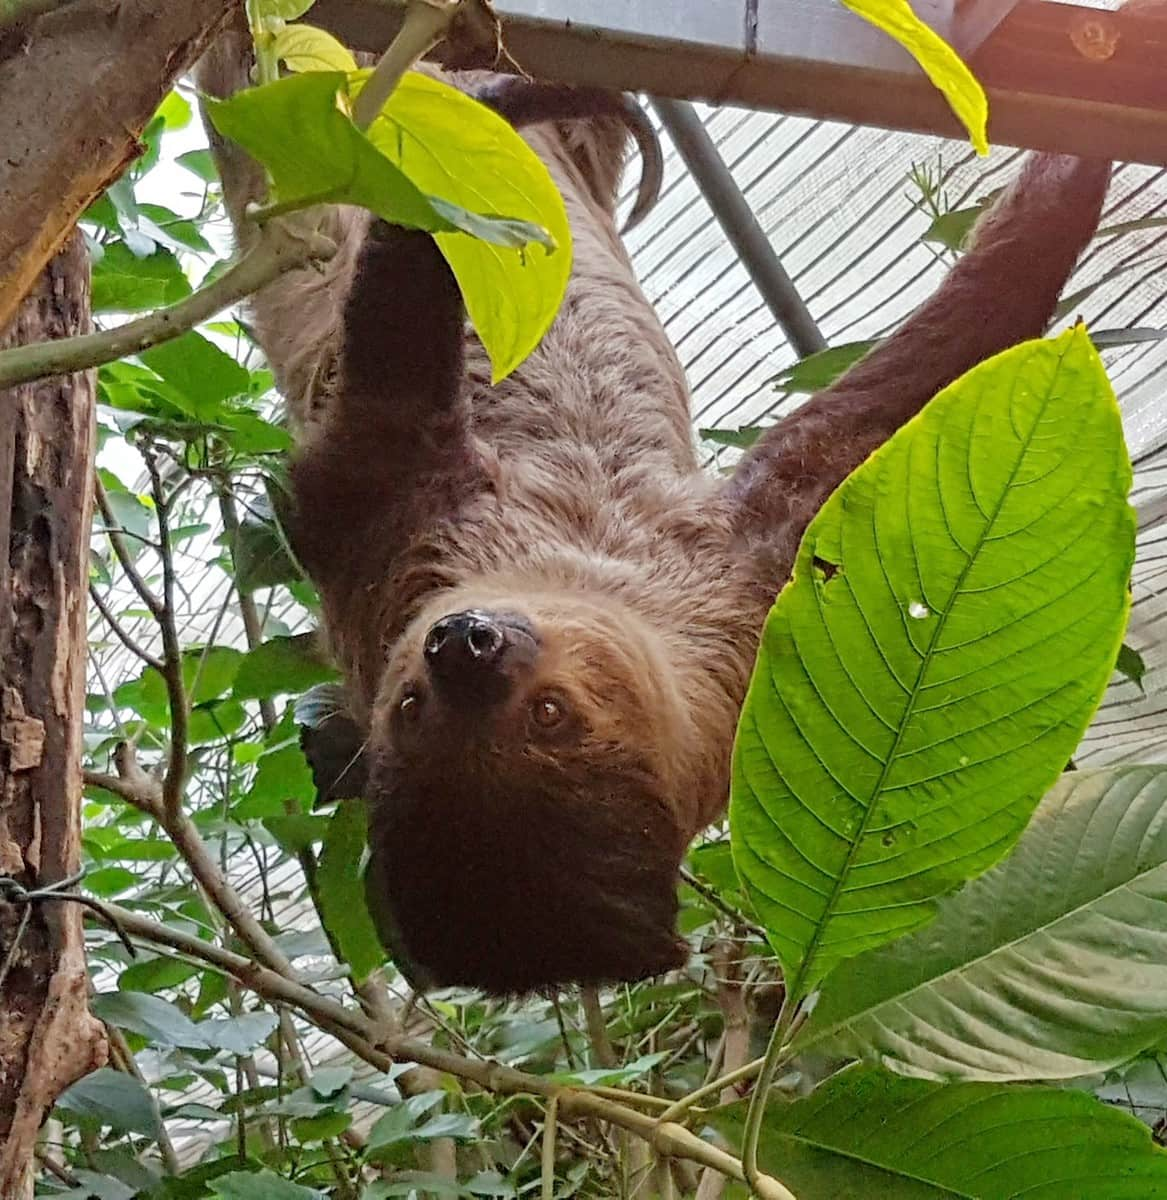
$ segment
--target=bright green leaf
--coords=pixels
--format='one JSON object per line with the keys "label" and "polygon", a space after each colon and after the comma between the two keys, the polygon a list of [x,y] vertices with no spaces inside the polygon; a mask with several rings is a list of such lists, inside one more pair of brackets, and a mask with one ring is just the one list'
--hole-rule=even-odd
{"label": "bright green leaf", "polygon": [[403,78],[380,116],[371,124],[368,137],[424,191],[475,213],[505,214],[546,228],[558,249],[549,254],[540,247],[508,248],[457,234],[441,234],[436,238],[458,281],[473,325],[490,355],[495,382],[511,372],[539,342],[557,313],[571,269],[571,236],[563,201],[545,165],[509,124],[497,114],[448,85],[412,71]]}
{"label": "bright green leaf", "polygon": [[260,757],[256,774],[248,794],[232,809],[236,820],[252,820],[284,814],[290,801],[299,810],[308,810],[315,795],[315,790],[311,770],[299,744],[290,744],[267,752]]}
{"label": "bright green leaf", "polygon": [[277,199],[283,204],[329,200],[362,205],[392,223],[433,232],[453,228],[447,220],[437,214],[424,194],[392,162],[376,149],[338,106],[337,97],[345,90],[346,77],[343,73],[313,71],[240,92],[227,100],[204,100],[211,119],[219,132],[237,142],[270,170]]}
{"label": "bright green leaf", "polygon": [[[945,1085],[901,1078],[869,1068],[855,1066],[831,1078],[806,1099],[792,1103],[770,1102],[759,1142],[759,1167],[777,1177],[802,1200],[1016,1200],[1152,1200],[1167,1197],[1167,1154],[1153,1144],[1150,1130],[1136,1119],[1108,1107],[1082,1091],[971,1083]],[[739,1146],[743,1105],[711,1113],[710,1122]]]}
{"label": "bright green leaf", "polygon": [[322,921],[340,957],[349,964],[355,979],[360,982],[385,961],[385,953],[366,907],[363,880],[358,868],[366,846],[365,811],[362,802],[349,800],[339,804],[330,818],[318,864],[317,887]]}
{"label": "bright green leaf", "polygon": [[802,995],[839,962],[915,929],[933,917],[936,900],[1005,855],[1076,747],[1110,677],[1128,612],[1135,517],[1126,500],[1131,474],[1113,394],[1085,331],[1078,328],[1053,341],[1025,343],[982,364],[946,390],[843,483],[806,530],[792,575],[767,621],[735,748],[730,818],[735,862],[782,963],[794,995]]}
{"label": "bright green leaf", "polygon": [[915,58],[935,87],[943,93],[954,113],[967,130],[973,145],[980,155],[988,152],[987,132],[988,106],[983,89],[953,49],[913,12],[907,0],[842,0],[846,6],[893,38]]}
{"label": "bright green leaf", "polygon": [[275,35],[271,49],[275,56],[285,62],[290,70],[296,72],[316,71],[351,72],[357,70],[357,65],[350,51],[334,37],[322,29],[310,25],[298,24],[286,26]]}

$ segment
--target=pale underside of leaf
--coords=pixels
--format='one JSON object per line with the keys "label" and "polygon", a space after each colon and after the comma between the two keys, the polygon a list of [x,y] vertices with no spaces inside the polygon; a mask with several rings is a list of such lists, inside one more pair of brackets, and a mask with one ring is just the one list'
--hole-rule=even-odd
{"label": "pale underside of leaf", "polygon": [[942,902],[937,920],[919,934],[846,963],[826,981],[820,1002],[795,1047],[872,1058],[900,1072],[924,1077],[1005,1080],[1070,1078],[1117,1066],[1167,1037],[1167,770],[1150,766],[1069,773],[1045,799],[1013,854],[988,874]]}

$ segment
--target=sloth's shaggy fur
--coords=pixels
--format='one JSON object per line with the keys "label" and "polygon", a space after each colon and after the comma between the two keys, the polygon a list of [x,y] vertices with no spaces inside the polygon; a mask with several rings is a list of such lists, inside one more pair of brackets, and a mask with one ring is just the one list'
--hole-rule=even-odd
{"label": "sloth's shaggy fur", "polygon": [[[733,732],[767,608],[786,579],[804,525],[842,478],[948,382],[985,357],[1044,330],[1068,273],[1096,225],[1109,174],[1106,164],[1036,155],[980,225],[973,245],[927,304],[837,384],[766,433],[726,481],[699,470],[684,374],[655,313],[638,286],[614,224],[614,196],[626,145],[621,123],[605,117],[523,130],[562,188],[574,236],[574,269],[560,314],[537,350],[510,378],[492,387],[485,353],[468,327],[452,276],[430,237],[374,224],[363,212],[333,209],[319,217],[341,249],[324,271],[289,274],[256,297],[253,318],[297,424],[295,545],[321,593],[331,647],[345,675],[353,719],[367,742],[371,896],[385,935],[420,982],[475,984],[499,993],[646,976],[680,964],[684,950],[674,931],[676,871],[689,840],[725,808]],[[443,616],[482,613],[502,631],[503,648],[487,680],[435,679],[425,639]],[[226,38],[203,66],[203,88],[221,95],[240,85],[241,49]],[[256,186],[255,168],[219,145],[227,198],[236,217]],[[453,80],[472,91],[482,76]]]}

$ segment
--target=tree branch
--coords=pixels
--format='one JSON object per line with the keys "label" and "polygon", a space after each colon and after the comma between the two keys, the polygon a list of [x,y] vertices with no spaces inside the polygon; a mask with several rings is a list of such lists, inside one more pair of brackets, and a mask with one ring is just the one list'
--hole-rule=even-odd
{"label": "tree branch", "polygon": [[319,234],[292,231],[278,221],[263,228],[254,246],[222,275],[183,300],[110,330],[59,341],[35,343],[0,352],[0,388],[52,375],[83,370],[126,357],[181,335],[233,304],[239,302],[285,272],[331,258],[336,245]]}
{"label": "tree branch", "polygon": [[[486,1060],[467,1058],[435,1047],[423,1041],[397,1033],[382,1038],[376,1026],[362,1013],[348,1008],[296,981],[289,972],[275,971],[196,936],[165,926],[139,913],[111,904],[105,907],[127,933],[158,945],[166,946],[221,969],[271,1002],[291,1005],[350,1048],[358,1057],[383,1071],[390,1071],[397,1061],[412,1061],[467,1081],[493,1093],[536,1095],[548,1100],[556,1097],[561,1115],[587,1116],[610,1122],[639,1136],[661,1155],[688,1159],[719,1171],[742,1183],[747,1180],[740,1160],[706,1142],[684,1127],[663,1121],[580,1087],[569,1087]],[[758,1175],[753,1186],[761,1200],[797,1200],[790,1191],[770,1176]]]}

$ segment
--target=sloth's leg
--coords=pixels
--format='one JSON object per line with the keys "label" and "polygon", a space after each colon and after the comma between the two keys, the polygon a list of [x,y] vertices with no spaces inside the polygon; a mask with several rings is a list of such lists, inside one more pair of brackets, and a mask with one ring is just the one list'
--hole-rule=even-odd
{"label": "sloth's leg", "polygon": [[352,285],[344,302],[335,377],[323,387],[322,425],[300,452],[291,470],[297,511],[293,524],[296,548],[310,574],[325,587],[334,582],[351,587],[382,574],[411,538],[438,519],[452,515],[467,498],[485,485],[485,476],[471,436],[468,405],[463,392],[463,304],[451,271],[430,235],[376,222],[359,249]]}
{"label": "sloth's leg", "polygon": [[728,487],[739,530],[774,559],[773,570],[785,576],[806,525],[838,483],[944,387],[985,358],[1044,332],[1075,262],[1097,227],[1111,171],[1108,162],[1037,153],[978,224],[970,247],[931,296],[903,325],[829,388],[767,432],[741,461]]}

